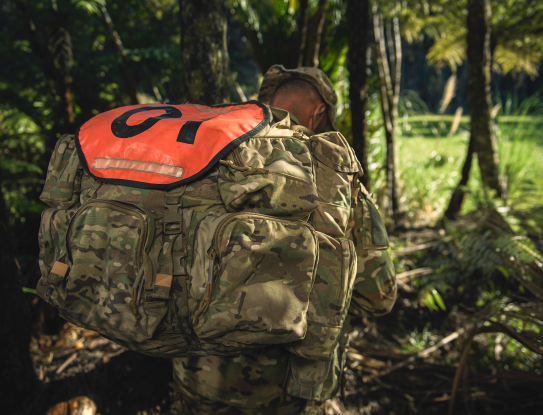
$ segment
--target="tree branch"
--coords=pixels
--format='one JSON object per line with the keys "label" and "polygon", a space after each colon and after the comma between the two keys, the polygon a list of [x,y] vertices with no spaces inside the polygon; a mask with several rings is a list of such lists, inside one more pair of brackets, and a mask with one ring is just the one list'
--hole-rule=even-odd
{"label": "tree branch", "polygon": [[137,89],[127,57],[126,51],[120,37],[104,4],[98,4],[100,11],[102,15],[104,24],[109,34],[115,49],[121,60],[121,69],[126,85],[127,90],[126,91],[130,98],[131,103],[134,105],[138,104],[137,94],[136,93]]}

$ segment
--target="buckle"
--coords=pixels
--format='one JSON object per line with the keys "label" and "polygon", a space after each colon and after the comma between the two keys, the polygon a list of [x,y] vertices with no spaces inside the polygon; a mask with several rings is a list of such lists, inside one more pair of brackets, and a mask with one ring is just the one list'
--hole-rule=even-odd
{"label": "buckle", "polygon": [[165,204],[166,210],[164,215],[163,224],[164,233],[167,235],[171,235],[178,234],[182,232],[182,215],[178,212],[182,205],[178,204],[170,204],[172,205]]}

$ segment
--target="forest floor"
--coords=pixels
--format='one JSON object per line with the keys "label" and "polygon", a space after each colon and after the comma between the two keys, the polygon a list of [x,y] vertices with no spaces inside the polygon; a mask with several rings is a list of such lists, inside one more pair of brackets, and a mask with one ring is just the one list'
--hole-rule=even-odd
{"label": "forest floor", "polygon": [[[543,376],[525,371],[489,371],[487,365],[480,370],[478,361],[488,353],[488,342],[484,334],[475,334],[469,322],[474,312],[459,305],[446,313],[433,313],[426,307],[413,307],[414,303],[420,302],[415,281],[420,274],[416,271],[398,274],[399,293],[397,302],[392,312],[386,316],[355,321],[349,347],[345,382],[338,397],[327,402],[326,415],[355,414],[480,414],[537,413],[536,408],[543,408]],[[43,325],[45,315],[48,311],[42,310],[36,314],[45,329],[38,332],[31,344],[31,351],[37,374],[43,385],[24,407],[24,414],[43,414],[55,404],[80,395],[88,396],[96,402],[99,414],[132,415],[175,415],[173,408],[172,369],[169,359],[155,358],[128,351],[95,333],[66,323]],[[439,237],[439,232],[429,227],[401,232],[392,242],[403,247],[396,255],[411,255],[432,245]],[[496,347],[491,351],[499,361],[501,351]],[[432,328],[418,331],[421,322]],[[467,345],[469,353],[463,353]]]}
{"label": "forest floor", "polygon": [[[498,342],[490,344],[489,334],[502,327],[477,328],[473,321],[478,311],[459,303],[446,312],[434,312],[426,307],[413,307],[418,302],[421,306],[420,287],[414,281],[425,273],[423,268],[398,274],[398,299],[391,313],[381,317],[362,320],[362,324],[355,326],[351,337],[346,374],[346,380],[341,396],[336,398],[334,414],[370,415],[435,414],[538,414],[543,406],[543,376],[533,372],[517,370],[504,370],[499,361],[504,359],[504,347]],[[439,232],[427,228],[406,231],[391,240],[405,247],[395,252],[395,256],[409,256],[432,246],[439,238]]]}
{"label": "forest floor", "polygon": [[169,384],[172,380],[172,366],[170,360],[152,357],[127,350],[91,331],[79,328],[69,323],[65,323],[58,334],[41,334],[31,344],[31,353],[38,377],[42,382],[41,388],[23,410],[24,414],[41,415],[56,404],[78,396],[87,396],[97,404],[99,414],[132,415],[145,415],[176,414],[169,409],[173,401],[173,391]]}

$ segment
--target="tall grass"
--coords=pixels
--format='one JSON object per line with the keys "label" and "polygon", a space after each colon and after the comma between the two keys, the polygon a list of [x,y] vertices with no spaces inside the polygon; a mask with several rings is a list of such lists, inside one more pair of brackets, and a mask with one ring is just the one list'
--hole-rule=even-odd
{"label": "tall grass", "polygon": [[[543,185],[543,118],[537,122],[537,117],[543,116],[543,102],[539,93],[524,100],[517,108],[513,108],[513,101],[510,97],[502,107],[506,109],[498,115],[495,131],[498,144],[498,152],[500,160],[500,168],[501,180],[505,191],[504,198],[507,202],[522,206],[543,203],[542,195]],[[508,123],[501,120],[514,120]],[[535,116],[535,122],[526,122],[530,120],[534,120]]]}
{"label": "tall grass", "polygon": [[[456,116],[443,116],[420,113],[424,106],[420,104],[415,108],[408,96],[408,101],[403,104],[404,111],[398,125],[398,138],[397,149],[400,191],[402,208],[412,221],[422,220],[426,222],[436,220],[441,217],[454,188],[459,180],[459,174],[466,155],[469,139],[469,117],[464,117],[460,124]],[[517,105],[512,102],[503,103],[494,124],[498,145],[501,179],[505,189],[504,205],[528,208],[543,202],[543,102],[539,93]],[[468,195],[463,207],[464,213],[476,210],[484,193],[476,157],[474,159],[468,185]],[[461,125],[453,136],[436,140],[439,135],[439,123],[442,117],[451,124],[455,122]],[[382,155],[383,147],[381,134],[377,132],[370,140],[372,150],[379,160]]]}

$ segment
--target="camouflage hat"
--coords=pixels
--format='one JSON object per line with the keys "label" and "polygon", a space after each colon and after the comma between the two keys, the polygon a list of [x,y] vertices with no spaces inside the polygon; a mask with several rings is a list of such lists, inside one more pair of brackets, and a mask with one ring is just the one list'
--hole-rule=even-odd
{"label": "camouflage hat", "polygon": [[269,68],[265,75],[260,88],[258,98],[260,102],[266,103],[270,101],[279,86],[286,81],[292,79],[301,79],[310,82],[316,88],[327,107],[329,122],[325,129],[338,131],[334,124],[336,117],[336,113],[337,95],[331,81],[323,71],[317,68],[307,67],[303,67],[295,69],[287,69],[281,65],[275,65]]}

